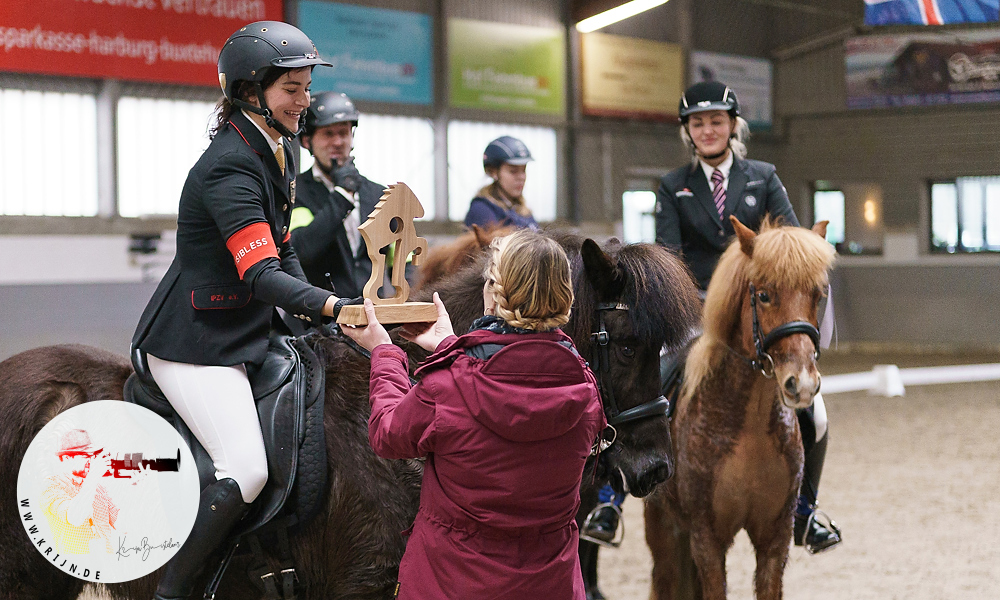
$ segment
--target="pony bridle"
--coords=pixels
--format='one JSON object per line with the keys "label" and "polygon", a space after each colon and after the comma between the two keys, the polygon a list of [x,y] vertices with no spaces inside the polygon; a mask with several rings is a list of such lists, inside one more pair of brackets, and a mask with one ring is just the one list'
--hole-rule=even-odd
{"label": "pony bridle", "polygon": [[669,402],[663,394],[652,400],[623,411],[619,407],[612,387],[606,379],[610,374],[610,351],[609,346],[611,339],[605,325],[605,312],[614,310],[629,311],[629,305],[618,302],[600,303],[596,306],[597,328],[590,336],[593,343],[591,368],[596,377],[601,395],[608,424],[613,429],[617,425],[648,418],[668,415]]}
{"label": "pony bridle", "polygon": [[774,377],[774,362],[768,351],[773,345],[783,338],[798,334],[805,334],[812,340],[815,350],[814,357],[818,359],[820,354],[820,334],[816,326],[806,321],[793,321],[782,324],[774,328],[766,335],[762,335],[758,317],[756,287],[751,281],[749,288],[752,316],[752,330],[756,356],[751,362],[752,367],[760,371],[762,375],[768,378]]}

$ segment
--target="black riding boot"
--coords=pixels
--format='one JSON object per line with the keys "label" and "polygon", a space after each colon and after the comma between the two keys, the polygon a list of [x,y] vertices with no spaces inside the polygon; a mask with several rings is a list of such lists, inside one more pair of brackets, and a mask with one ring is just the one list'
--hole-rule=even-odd
{"label": "black riding boot", "polygon": [[583,540],[579,542],[579,551],[581,567],[587,600],[606,600],[598,586],[598,554],[600,546],[594,543]]}
{"label": "black riding boot", "polygon": [[225,540],[234,527],[246,514],[250,505],[244,502],[237,482],[233,479],[228,478],[209,485],[201,492],[198,512],[191,533],[179,551],[167,564],[165,572],[159,581],[154,600],[163,600],[186,599],[191,596],[202,569],[207,563],[210,556]]}
{"label": "black riding boot", "polygon": [[815,553],[831,548],[842,541],[841,532],[835,523],[821,511],[817,510],[818,490],[829,437],[828,432],[819,440],[815,440],[816,431],[812,406],[804,410],[797,411],[802,435],[804,450],[804,468],[799,500],[794,519],[794,541],[796,545],[805,547],[808,552]]}

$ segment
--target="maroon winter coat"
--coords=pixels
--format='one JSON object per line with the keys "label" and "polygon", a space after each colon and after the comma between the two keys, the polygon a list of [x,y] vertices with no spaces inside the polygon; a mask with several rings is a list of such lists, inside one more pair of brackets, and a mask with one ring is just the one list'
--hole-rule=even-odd
{"label": "maroon winter coat", "polygon": [[[534,334],[502,334],[480,330],[459,337],[448,337],[418,371],[423,379],[411,389],[405,352],[393,345],[379,345],[372,354],[369,440],[377,455],[392,459],[426,456],[420,506],[399,570],[399,599],[509,599],[583,600],[585,595],[579,563],[576,516],[584,465],[593,443],[606,424],[595,378],[580,357],[558,342],[571,339],[560,331]],[[503,344],[504,348],[486,361],[466,355],[465,349],[484,343]]]}

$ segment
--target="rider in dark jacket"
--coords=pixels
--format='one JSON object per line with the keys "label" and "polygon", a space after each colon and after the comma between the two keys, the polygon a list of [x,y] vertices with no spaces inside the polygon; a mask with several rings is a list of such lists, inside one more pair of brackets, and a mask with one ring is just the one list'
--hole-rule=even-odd
{"label": "rider in dark jacket", "polygon": [[312,284],[333,291],[340,297],[359,297],[371,274],[372,264],[366,245],[358,229],[365,222],[382,195],[384,187],[360,175],[351,156],[354,131],[358,124],[359,114],[354,104],[344,93],[322,92],[313,97],[300,138],[302,146],[310,151],[316,161],[311,168],[299,174],[296,180],[297,204],[291,215],[291,240],[306,276]]}

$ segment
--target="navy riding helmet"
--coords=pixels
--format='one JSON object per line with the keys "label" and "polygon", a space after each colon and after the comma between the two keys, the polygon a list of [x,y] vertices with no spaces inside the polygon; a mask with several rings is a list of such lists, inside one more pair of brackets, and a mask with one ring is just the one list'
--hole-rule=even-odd
{"label": "navy riding helmet", "polygon": [[489,143],[484,152],[483,157],[483,162],[484,168],[496,168],[503,164],[520,165],[524,165],[534,160],[525,144],[519,139],[509,136],[502,136]]}

